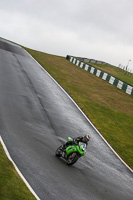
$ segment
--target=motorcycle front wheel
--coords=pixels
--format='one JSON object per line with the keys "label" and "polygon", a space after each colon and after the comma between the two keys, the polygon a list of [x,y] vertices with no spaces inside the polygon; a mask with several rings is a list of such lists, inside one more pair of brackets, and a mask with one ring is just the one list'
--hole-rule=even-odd
{"label": "motorcycle front wheel", "polygon": [[61,157],[62,153],[62,149],[61,151],[62,147],[61,145],[56,151],[55,153],[57,157]]}
{"label": "motorcycle front wheel", "polygon": [[77,153],[73,153],[69,155],[67,161],[66,161],[68,165],[72,165],[77,161],[79,157]]}

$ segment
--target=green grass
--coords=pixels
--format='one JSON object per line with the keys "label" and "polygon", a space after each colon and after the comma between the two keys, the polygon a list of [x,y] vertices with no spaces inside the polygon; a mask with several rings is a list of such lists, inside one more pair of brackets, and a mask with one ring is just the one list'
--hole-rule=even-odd
{"label": "green grass", "polygon": [[101,133],[109,143],[125,162],[133,169],[133,97],[125,93],[114,86],[82,69],[71,63],[63,57],[55,56],[25,48],[43,67],[44,67],[71,96],[96,127]]}
{"label": "green grass", "polygon": [[14,167],[11,162],[11,161],[8,160],[7,156],[6,156],[2,146],[0,142],[0,200],[35,200],[35,197],[31,194],[26,186],[22,180],[17,173]]}

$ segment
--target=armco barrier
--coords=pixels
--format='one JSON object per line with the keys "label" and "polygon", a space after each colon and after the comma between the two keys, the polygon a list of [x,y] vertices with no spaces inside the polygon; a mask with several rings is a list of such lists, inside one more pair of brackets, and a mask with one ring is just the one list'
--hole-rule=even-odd
{"label": "armco barrier", "polygon": [[133,86],[129,85],[126,83],[120,80],[101,70],[96,68],[97,67],[94,67],[91,65],[85,63],[72,56],[67,55],[67,57],[66,57],[69,61],[78,66],[81,68],[82,68],[87,71],[104,80],[105,80],[111,84],[116,86],[118,88],[122,90],[128,94],[132,96],[133,96]]}

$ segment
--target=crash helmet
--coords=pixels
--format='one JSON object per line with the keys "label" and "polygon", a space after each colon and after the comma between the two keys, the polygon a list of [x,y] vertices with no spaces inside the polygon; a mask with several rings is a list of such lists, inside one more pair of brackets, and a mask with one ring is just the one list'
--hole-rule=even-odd
{"label": "crash helmet", "polygon": [[83,138],[83,142],[87,143],[90,139],[90,137],[87,133]]}

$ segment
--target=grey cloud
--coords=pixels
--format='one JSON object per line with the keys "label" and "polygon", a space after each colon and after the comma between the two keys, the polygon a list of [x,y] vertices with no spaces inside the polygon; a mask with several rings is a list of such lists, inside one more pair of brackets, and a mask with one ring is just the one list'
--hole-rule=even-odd
{"label": "grey cloud", "polygon": [[133,30],[132,24],[133,18],[132,10],[133,6],[133,0],[70,0],[72,1],[64,0],[25,0],[21,1],[15,0],[10,1],[8,0],[0,0],[0,24],[2,37],[7,37],[7,39],[13,39],[14,41],[39,50],[51,52],[51,53],[61,55],[69,54],[69,52],[74,55],[78,54],[78,56],[92,57],[96,59],[103,59],[106,61],[117,65],[121,62],[126,63],[129,58],[133,60],[132,52],[133,38],[132,40]]}

